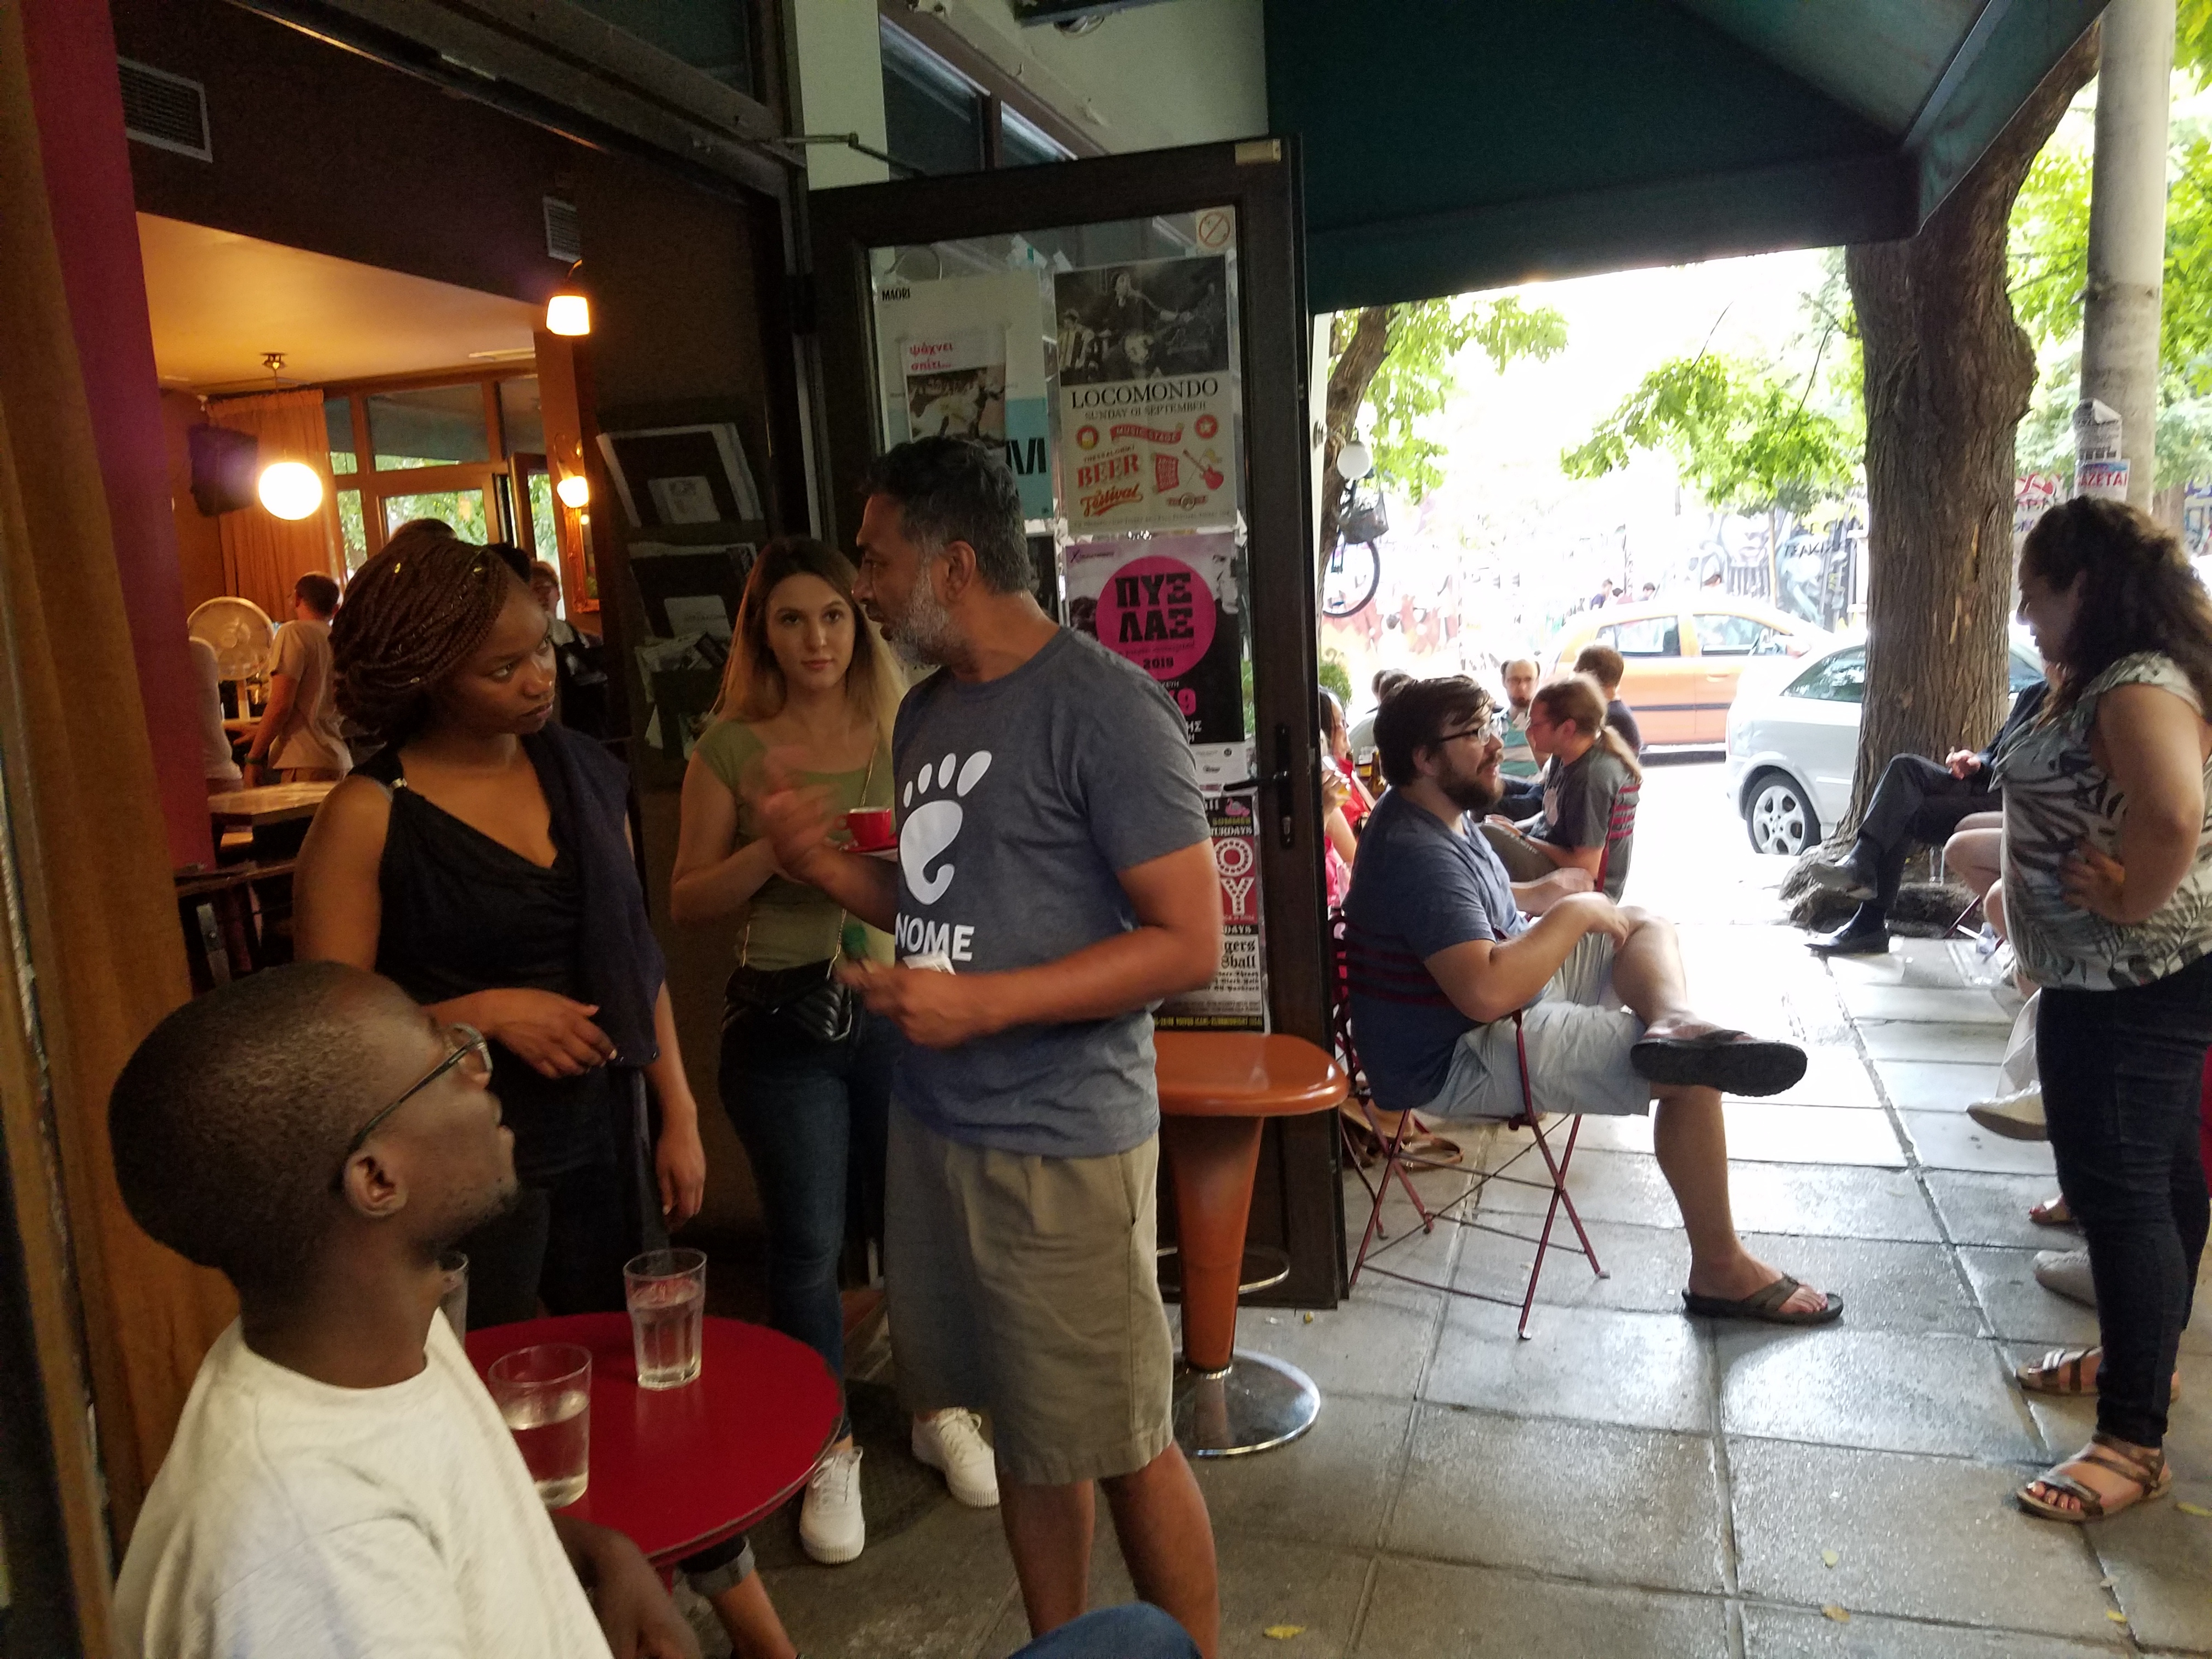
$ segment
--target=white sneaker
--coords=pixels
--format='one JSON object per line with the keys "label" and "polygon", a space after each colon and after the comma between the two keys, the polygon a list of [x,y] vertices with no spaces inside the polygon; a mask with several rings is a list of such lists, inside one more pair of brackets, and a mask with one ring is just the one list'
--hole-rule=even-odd
{"label": "white sneaker", "polygon": [[943,1472],[955,1500],[971,1508],[993,1508],[1000,1502],[994,1451],[981,1436],[979,1415],[969,1410],[951,1410],[933,1417],[916,1416],[912,1422],[911,1449],[917,1461]]}
{"label": "white sneaker", "polygon": [[2087,1249],[2062,1252],[2039,1252],[2033,1261],[2033,1274],[2042,1286],[2069,1299],[2094,1309],[2098,1305]]}
{"label": "white sneaker", "polygon": [[1976,1124],[2010,1139],[2040,1142],[2048,1139],[2040,1085],[1969,1104],[1967,1114]]}
{"label": "white sneaker", "polygon": [[866,1540],[859,1474],[863,1454],[858,1447],[825,1454],[809,1481],[802,1504],[799,1528],[800,1540],[806,1554],[817,1564],[832,1565],[849,1562],[861,1554]]}

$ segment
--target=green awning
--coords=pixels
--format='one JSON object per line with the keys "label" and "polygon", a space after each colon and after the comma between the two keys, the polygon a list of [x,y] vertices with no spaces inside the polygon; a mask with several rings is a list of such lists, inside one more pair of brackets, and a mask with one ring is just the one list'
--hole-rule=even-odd
{"label": "green awning", "polygon": [[1911,235],[1978,157],[2040,79],[2103,9],[2101,0],[1266,0],[1271,126],[1304,138],[1310,303],[1328,311],[1600,270]]}

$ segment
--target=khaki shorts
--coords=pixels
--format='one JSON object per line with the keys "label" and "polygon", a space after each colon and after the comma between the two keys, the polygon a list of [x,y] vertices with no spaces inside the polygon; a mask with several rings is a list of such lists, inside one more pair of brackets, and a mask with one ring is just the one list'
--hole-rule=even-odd
{"label": "khaki shorts", "polygon": [[1079,1159],[1024,1155],[958,1144],[935,1133],[895,1102],[890,1118],[884,1267],[893,1351],[903,1405],[917,1413],[963,1406],[990,1413],[997,1462],[1015,1484],[1054,1486],[1135,1472],[1171,1444],[1172,1346],[1156,1279],[1158,1138],[1121,1154]]}
{"label": "khaki shorts", "polygon": [[[1630,1051],[1644,1030],[1641,1020],[1623,1007],[1611,984],[1614,944],[1603,933],[1589,933],[1578,940],[1538,1000],[1522,1015],[1531,1089],[1536,1110],[1596,1115],[1638,1115],[1650,1111],[1652,1085],[1633,1070]],[[1443,1089],[1419,1110],[1442,1118],[1510,1118],[1524,1110],[1515,1026],[1509,1018],[1474,1027],[1458,1038]]]}

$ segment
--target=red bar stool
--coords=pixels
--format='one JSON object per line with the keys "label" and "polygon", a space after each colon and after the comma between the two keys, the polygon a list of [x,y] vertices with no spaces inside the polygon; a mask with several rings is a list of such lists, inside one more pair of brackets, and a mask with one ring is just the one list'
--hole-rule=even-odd
{"label": "red bar stool", "polygon": [[1283,1444],[1310,1428],[1319,1410],[1319,1392],[1301,1370],[1272,1357],[1235,1348],[1236,1318],[1247,1227],[1264,1119],[1334,1109],[1347,1095],[1347,1078],[1325,1050],[1297,1036],[1249,1033],[1163,1032],[1155,1036],[1163,1153],[1173,1175],[1182,1262],[1183,1356],[1174,1385],[1176,1435],[1186,1452],[1197,1457],[1230,1455]]}

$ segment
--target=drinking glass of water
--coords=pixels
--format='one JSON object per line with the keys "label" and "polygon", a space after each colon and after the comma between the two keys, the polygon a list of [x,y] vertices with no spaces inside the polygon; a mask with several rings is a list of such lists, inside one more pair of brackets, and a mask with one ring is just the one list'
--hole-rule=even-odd
{"label": "drinking glass of water", "polygon": [[520,1348],[501,1357],[488,1370],[488,1387],[522,1455],[542,1500],[550,1510],[565,1506],[584,1495],[588,1481],[589,1416],[592,1360],[589,1350],[572,1344],[544,1344]]}
{"label": "drinking glass of water", "polygon": [[637,1380],[641,1388],[655,1390],[678,1388],[696,1380],[701,1370],[706,1259],[702,1252],[690,1248],[647,1252],[632,1259],[624,1268],[627,1304],[632,1324]]}

